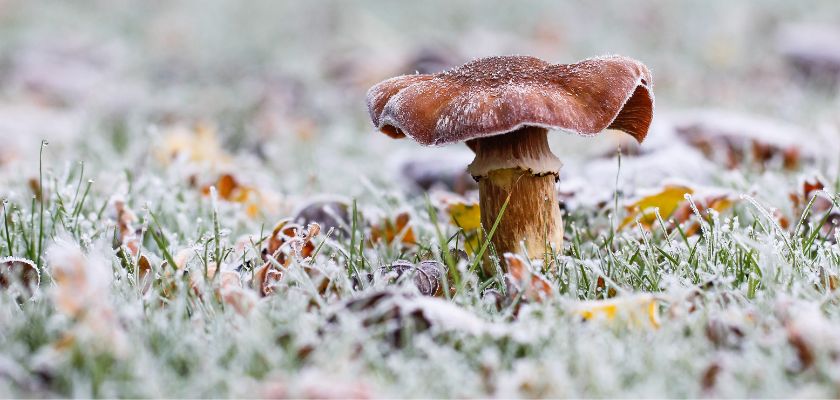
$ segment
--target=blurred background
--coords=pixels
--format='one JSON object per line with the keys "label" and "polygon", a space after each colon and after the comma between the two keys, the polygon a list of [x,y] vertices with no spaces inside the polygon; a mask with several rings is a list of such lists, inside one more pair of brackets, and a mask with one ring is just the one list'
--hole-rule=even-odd
{"label": "blurred background", "polygon": [[[109,1],[41,2],[0,0],[0,170],[25,174],[37,171],[37,153],[42,137],[50,141],[49,158],[54,165],[81,161],[111,170],[138,169],[165,159],[170,150],[193,146],[193,157],[220,158],[233,155],[231,169],[248,171],[246,178],[282,191],[304,194],[331,192],[353,193],[362,178],[387,185],[401,179],[407,160],[424,160],[464,168],[471,156],[462,145],[428,150],[408,141],[394,141],[374,131],[365,109],[365,91],[373,84],[398,74],[436,72],[482,56],[508,54],[533,55],[559,64],[599,55],[620,53],[644,61],[653,72],[657,107],[650,147],[666,146],[673,135],[662,133],[664,123],[689,115],[693,122],[733,121],[755,134],[840,154],[837,144],[840,109],[837,80],[840,75],[840,4],[836,1],[624,1],[574,2],[536,1],[438,1],[416,2],[366,1]],[[553,134],[553,147],[573,172],[576,158],[615,153],[614,136],[589,140]],[[610,179],[614,179],[614,162],[610,160]]]}

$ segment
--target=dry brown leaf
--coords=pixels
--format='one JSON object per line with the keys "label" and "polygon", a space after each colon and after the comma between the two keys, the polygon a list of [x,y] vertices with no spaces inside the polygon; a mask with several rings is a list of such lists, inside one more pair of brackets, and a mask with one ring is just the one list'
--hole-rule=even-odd
{"label": "dry brown leaf", "polygon": [[33,295],[35,290],[40,284],[40,275],[39,270],[35,263],[27,259],[11,257],[0,258],[0,288],[5,289],[9,288],[12,284],[16,283],[25,288],[29,296]]}
{"label": "dry brown leaf", "polygon": [[[523,292],[526,299],[533,301],[541,301],[553,297],[553,289],[548,279],[538,272],[534,271],[529,267],[529,263],[521,256],[511,253],[505,253],[504,258],[508,267],[507,277],[509,282],[513,284],[513,290],[510,292]],[[510,293],[514,295],[517,293]]]}
{"label": "dry brown leaf", "polygon": [[[286,267],[291,264],[291,257],[304,258],[312,256],[316,248],[313,240],[320,232],[320,226],[316,223],[309,223],[305,228],[301,225],[293,222],[289,219],[283,219],[276,224],[262,253],[265,264],[254,271],[254,286],[263,297],[273,293],[272,286],[282,278],[283,272],[279,266]],[[325,291],[330,281],[325,282],[319,271],[312,268],[306,268],[311,278],[318,278],[318,288]]]}
{"label": "dry brown leaf", "polygon": [[[763,169],[777,162],[785,169],[796,169],[813,157],[797,144],[785,137],[775,138],[781,135],[774,132],[782,128],[775,129],[773,134],[761,134],[761,127],[768,122],[761,120],[752,121],[749,117],[740,115],[713,119],[703,120],[686,123],[676,127],[677,134],[687,141],[687,143],[701,151],[708,158],[730,169],[734,169],[744,166],[749,162]],[[744,125],[751,123],[755,126]],[[782,134],[791,134],[789,131]]]}
{"label": "dry brown leaf", "polygon": [[[710,209],[721,212],[731,208],[734,203],[734,198],[727,194],[702,196],[694,197],[694,203],[701,215],[706,215]],[[683,201],[674,212],[671,217],[676,223],[689,223],[684,229],[684,233],[690,237],[700,231],[700,224],[696,221],[691,221],[691,216],[696,214],[688,201]]]}
{"label": "dry brown leaf", "polygon": [[245,207],[245,211],[248,216],[252,218],[257,217],[263,204],[262,193],[254,187],[243,185],[231,174],[221,174],[214,184],[202,186],[202,193],[206,196],[210,195],[211,187],[216,188],[219,199],[230,202],[239,203]]}
{"label": "dry brown leaf", "polygon": [[139,253],[141,244],[139,234],[133,225],[139,221],[136,214],[128,207],[124,200],[115,197],[112,201],[113,211],[114,209],[117,225],[117,242],[126,249],[132,257],[136,257]]}
{"label": "dry brown leaf", "polygon": [[223,271],[220,278],[220,283],[219,287],[216,291],[216,295],[221,299],[224,304],[233,307],[234,310],[241,315],[246,315],[252,310],[256,303],[253,293],[245,290],[242,285],[239,273],[232,271]]}
{"label": "dry brown leaf", "polygon": [[264,297],[274,293],[274,286],[282,277],[282,271],[271,263],[266,263],[254,271],[253,280],[253,285],[258,292],[260,296]]}
{"label": "dry brown leaf", "polygon": [[150,260],[144,255],[140,255],[137,261],[138,277],[138,285],[141,289],[142,293],[146,293],[151,287],[153,279]]}
{"label": "dry brown leaf", "polygon": [[413,229],[411,225],[411,218],[409,212],[400,212],[393,220],[389,219],[385,219],[379,223],[371,226],[371,243],[376,243],[381,240],[389,244],[393,243],[395,239],[400,238],[400,242],[405,245],[415,245],[417,244]]}
{"label": "dry brown leaf", "polygon": [[[832,201],[825,197],[818,195],[818,192],[824,190],[826,186],[819,177],[814,176],[803,180],[797,190],[790,193],[789,197],[793,206],[794,215],[792,220],[798,220],[804,212],[813,198],[813,202],[810,207],[808,216],[810,220],[817,222],[821,220],[833,207]],[[820,233],[831,240],[837,240],[834,236],[834,231],[840,224],[840,211],[835,210],[828,217],[820,229]]]}
{"label": "dry brown leaf", "polygon": [[442,296],[444,292],[442,282],[444,278],[446,268],[441,263],[434,260],[425,260],[416,265],[407,261],[399,260],[390,265],[379,268],[382,275],[390,274],[394,274],[395,281],[399,279],[405,274],[409,274],[410,278],[421,294],[428,296]]}
{"label": "dry brown leaf", "polygon": [[320,226],[316,223],[311,223],[305,228],[301,225],[293,222],[289,219],[283,219],[276,224],[265,248],[263,254],[264,261],[268,261],[269,257],[273,258],[280,264],[284,266],[288,265],[290,261],[289,257],[293,253],[302,258],[310,257],[316,248],[312,241],[316,235],[320,232]]}

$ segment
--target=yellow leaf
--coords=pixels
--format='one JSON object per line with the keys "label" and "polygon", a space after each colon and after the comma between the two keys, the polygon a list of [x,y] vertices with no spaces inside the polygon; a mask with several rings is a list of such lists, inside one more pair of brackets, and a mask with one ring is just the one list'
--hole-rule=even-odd
{"label": "yellow leaf", "polygon": [[619,230],[634,222],[638,218],[640,223],[646,227],[651,227],[656,220],[655,208],[658,208],[661,216],[667,219],[677,209],[681,202],[685,201],[685,194],[693,194],[694,190],[686,186],[680,185],[666,185],[661,191],[654,194],[643,197],[626,207],[629,214],[620,224]]}
{"label": "yellow leaf", "polygon": [[205,123],[198,123],[192,129],[182,126],[176,126],[169,129],[164,135],[163,142],[158,145],[155,152],[157,157],[162,163],[166,164],[179,157],[184,157],[188,160],[196,163],[209,162],[215,164],[228,162],[230,157],[225,151],[212,126]]}
{"label": "yellow leaf", "polygon": [[470,255],[475,254],[478,250],[481,244],[482,237],[480,207],[476,202],[469,203],[465,200],[459,200],[451,203],[447,206],[447,211],[450,217],[450,223],[464,230],[465,236],[464,250]]}
{"label": "yellow leaf", "polygon": [[461,228],[467,231],[480,229],[481,225],[480,209],[477,203],[458,202],[450,205],[447,210],[450,216],[450,220],[452,224]]}
{"label": "yellow leaf", "polygon": [[617,316],[635,326],[646,326],[657,328],[660,326],[658,311],[658,305],[654,296],[649,294],[641,294],[639,295],[626,296],[605,300],[597,300],[581,302],[572,307],[574,313],[580,316],[585,320],[594,320],[615,321]]}

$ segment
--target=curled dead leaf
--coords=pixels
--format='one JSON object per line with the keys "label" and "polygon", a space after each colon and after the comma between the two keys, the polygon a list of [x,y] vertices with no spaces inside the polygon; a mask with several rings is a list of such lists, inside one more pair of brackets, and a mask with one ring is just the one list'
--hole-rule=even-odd
{"label": "curled dead leaf", "polygon": [[346,227],[350,226],[350,219],[348,202],[338,198],[330,198],[310,202],[299,208],[295,214],[294,222],[301,224],[316,223],[326,232],[334,230],[334,234],[344,234],[348,233]]}
{"label": "curled dead leaf", "polygon": [[709,392],[714,389],[717,382],[717,378],[722,370],[721,364],[713,360],[704,370],[701,379],[701,387],[705,392]]}
{"label": "curled dead leaf", "polygon": [[136,264],[138,273],[138,285],[141,289],[141,293],[146,293],[151,287],[153,279],[151,264],[149,260],[146,255],[140,255],[138,259]]}
{"label": "curled dead leaf", "polygon": [[531,268],[529,262],[523,257],[519,255],[511,253],[505,253],[504,257],[507,267],[506,281],[510,286],[508,291],[510,295],[514,297],[522,294],[525,299],[532,301],[542,301],[553,297],[554,292],[552,286],[546,277]]}
{"label": "curled dead leaf", "polygon": [[443,292],[442,280],[444,279],[446,269],[444,265],[434,260],[425,260],[416,265],[407,261],[400,260],[389,265],[380,268],[379,273],[384,276],[393,275],[393,281],[401,279],[404,275],[410,278],[421,294],[428,296],[441,296]]}
{"label": "curled dead leaf", "polygon": [[141,245],[139,232],[134,226],[138,221],[136,214],[129,208],[124,199],[117,197],[111,198],[111,204],[115,219],[117,224],[116,237],[117,242],[116,246],[123,246],[131,256],[136,257],[140,250]]}
{"label": "curled dead leaf", "polygon": [[206,197],[210,194],[212,186],[216,188],[219,198],[224,201],[242,204],[247,215],[252,218],[258,216],[264,205],[263,194],[255,187],[244,185],[231,174],[226,173],[219,176],[216,182],[211,185],[206,185],[202,188],[202,192]]}
{"label": "curled dead leaf", "polygon": [[[734,197],[728,194],[721,194],[717,195],[703,195],[693,198],[694,204],[701,216],[707,215],[709,210],[714,210],[718,212],[722,212],[731,208],[735,201]],[[684,229],[684,233],[688,236],[694,235],[700,231],[699,221],[691,220],[691,216],[696,216],[695,211],[690,202],[686,200],[681,203],[671,216],[675,223],[686,223],[687,225]]]}
{"label": "curled dead leaf", "polygon": [[312,241],[320,232],[320,226],[316,223],[311,223],[305,227],[299,224],[291,222],[291,219],[283,219],[277,223],[273,229],[262,255],[264,261],[268,261],[269,257],[275,259],[280,265],[287,266],[290,262],[290,257],[294,255],[300,258],[310,257],[314,252],[316,247]]}
{"label": "curled dead leaf", "polygon": [[[312,256],[316,248],[313,240],[321,231],[320,225],[313,222],[304,227],[300,224],[294,223],[289,219],[285,219],[278,222],[275,226],[265,248],[262,252],[262,258],[266,263],[254,271],[253,280],[253,286],[257,289],[261,296],[266,296],[273,293],[273,286],[280,281],[283,275],[283,268],[288,267],[291,263],[292,258],[303,259]],[[329,280],[319,270],[303,265],[301,267],[306,269],[321,294],[328,288]]]}
{"label": "curled dead leaf", "polygon": [[26,292],[27,297],[31,297],[40,284],[40,275],[39,268],[30,260],[22,258],[8,257],[0,258],[0,288],[5,289],[12,287],[20,287]]}
{"label": "curled dead leaf", "polygon": [[365,293],[358,297],[337,304],[329,314],[325,328],[332,326],[344,315],[353,314],[361,319],[362,325],[382,335],[387,342],[396,347],[403,347],[410,333],[425,331],[432,327],[440,331],[455,331],[475,335],[481,334],[487,330],[487,325],[475,315],[448,301],[437,297],[419,296],[391,290],[385,290]]}
{"label": "curled dead leaf", "polygon": [[271,263],[266,263],[254,271],[252,284],[258,292],[260,296],[268,296],[274,292],[274,286],[282,277],[282,271],[277,267]]}
{"label": "curled dead leaf", "polygon": [[219,288],[216,292],[217,296],[221,299],[224,304],[233,307],[234,310],[241,315],[246,315],[252,310],[256,303],[255,295],[250,291],[244,289],[238,272],[232,271],[223,271],[220,280]]}
{"label": "curled dead leaf", "polygon": [[371,227],[371,243],[376,243],[381,241],[390,244],[397,240],[402,244],[412,246],[417,244],[416,238],[411,223],[411,218],[409,212],[400,212],[392,219],[386,218]]}
{"label": "curled dead leaf", "polygon": [[[840,211],[832,210],[834,209],[832,201],[824,196],[820,195],[820,191],[824,191],[826,187],[821,178],[817,176],[813,176],[802,180],[797,190],[791,192],[788,196],[792,203],[794,214],[792,219],[797,220],[808,210],[807,219],[816,224],[824,220],[819,228],[821,235],[831,241],[836,241],[835,231],[840,225]],[[805,229],[809,228],[808,223],[801,226]]]}

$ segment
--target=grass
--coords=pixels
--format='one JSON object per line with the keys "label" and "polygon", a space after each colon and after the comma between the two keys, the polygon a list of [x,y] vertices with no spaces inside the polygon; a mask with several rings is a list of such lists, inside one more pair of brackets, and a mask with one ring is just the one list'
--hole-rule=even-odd
{"label": "grass", "polygon": [[[207,277],[207,265],[257,265],[265,222],[245,216],[239,204],[218,200],[215,190],[207,197],[176,182],[155,182],[154,173],[134,175],[130,204],[140,210],[137,223],[142,236],[140,253],[151,259],[156,277],[152,291],[143,295],[133,274],[137,260],[120,247],[110,251],[116,234],[106,189],[91,181],[82,189],[84,169],[78,166],[59,173],[47,168],[40,187],[44,197],[28,204],[11,199],[4,201],[1,254],[35,259],[46,275],[36,299],[20,303],[6,292],[2,293],[3,362],[18,369],[4,370],[6,393],[109,396],[258,394],[248,382],[285,382],[285,391],[308,390],[291,378],[316,372],[349,381],[337,390],[371,390],[377,393],[433,396],[530,395],[609,396],[666,394],[695,396],[704,393],[703,375],[715,364],[716,376],[715,393],[728,395],[835,394],[833,353],[838,343],[824,338],[808,342],[816,360],[803,369],[796,366],[800,359],[785,333],[790,321],[779,308],[817,307],[828,325],[836,319],[837,294],[827,289],[840,270],[840,249],[817,228],[827,217],[812,212],[813,199],[790,230],[781,229],[761,201],[748,196],[725,214],[696,212],[692,220],[702,226],[696,235],[687,235],[682,226],[666,231],[664,221],[651,231],[637,226],[618,231],[613,224],[620,210],[581,207],[566,217],[568,246],[556,257],[558,268],[547,273],[555,293],[544,303],[516,301],[497,310],[481,298],[486,289],[506,290],[499,276],[486,276],[478,266],[489,240],[470,259],[455,261],[448,251],[459,228],[442,221],[431,201],[406,198],[390,206],[411,210],[419,246],[370,242],[370,231],[355,201],[351,207],[348,236],[317,236],[317,252],[311,259],[293,258],[275,294],[260,301],[244,317],[214,296],[199,295],[173,266]],[[342,311],[341,324],[324,331],[325,324],[343,300],[381,289],[382,281],[353,289],[352,280],[396,259],[437,259],[454,268],[454,291],[446,299],[500,329],[477,336],[443,326],[412,333],[407,346],[392,348],[380,327],[359,325],[366,315]],[[103,345],[101,335],[111,335],[86,326],[78,315],[62,313],[51,301],[53,282],[39,241],[48,249],[56,236],[76,243],[86,252],[107,257],[113,270],[112,291],[97,296],[119,315],[120,329],[133,345],[123,351]],[[664,322],[655,330],[579,321],[568,312],[568,305],[580,300],[606,298],[613,288],[621,296],[643,292],[658,293]],[[724,317],[740,344],[729,349],[709,338],[709,324]],[[316,268],[329,277],[335,290],[321,294],[303,268]],[[234,249],[235,236],[251,232],[260,236],[242,249]],[[201,285],[218,286],[218,275]],[[247,287],[249,272],[244,267],[240,273]],[[678,312],[690,304],[697,309],[691,313]],[[772,177],[793,182],[796,175]]]}

